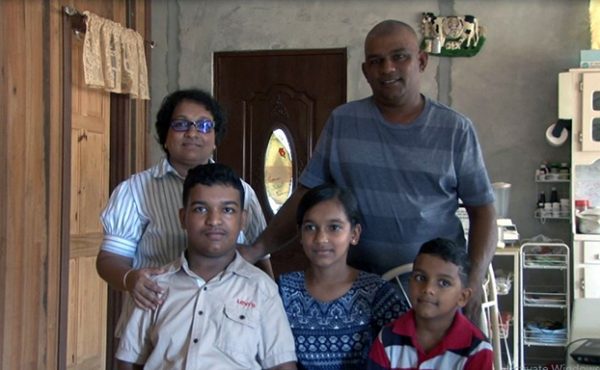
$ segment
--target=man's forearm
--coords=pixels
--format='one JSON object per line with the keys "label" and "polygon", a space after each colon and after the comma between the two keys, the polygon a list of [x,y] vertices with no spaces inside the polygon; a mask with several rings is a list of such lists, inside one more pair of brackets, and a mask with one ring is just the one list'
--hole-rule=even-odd
{"label": "man's forearm", "polygon": [[296,219],[296,212],[302,196],[309,190],[300,184],[299,186],[271,220],[264,231],[253,245],[253,257],[257,259],[265,255],[284,248],[292,243],[297,238]]}
{"label": "man's forearm", "polygon": [[271,263],[270,258],[265,258],[258,260],[255,264],[255,265],[272,278],[274,279],[274,274]]}
{"label": "man's forearm", "polygon": [[484,206],[466,206],[469,217],[469,239],[468,243],[469,249],[469,256],[472,266],[470,282],[470,286],[474,288],[478,287],[482,284],[489,265],[493,258],[497,244],[497,227],[495,211],[493,205],[489,204]]}

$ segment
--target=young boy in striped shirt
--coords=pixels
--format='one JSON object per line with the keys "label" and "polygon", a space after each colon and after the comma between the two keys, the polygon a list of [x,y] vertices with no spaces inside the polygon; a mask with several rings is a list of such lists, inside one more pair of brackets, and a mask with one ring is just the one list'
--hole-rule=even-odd
{"label": "young boy in striped shirt", "polygon": [[470,270],[469,258],[465,249],[457,246],[450,240],[438,238],[424,243],[414,262],[409,284],[409,294],[413,308],[380,331],[370,350],[368,368],[373,370],[390,369],[450,369],[483,370],[492,369],[493,357],[492,347],[481,331],[460,312],[470,298],[473,291],[467,286]]}

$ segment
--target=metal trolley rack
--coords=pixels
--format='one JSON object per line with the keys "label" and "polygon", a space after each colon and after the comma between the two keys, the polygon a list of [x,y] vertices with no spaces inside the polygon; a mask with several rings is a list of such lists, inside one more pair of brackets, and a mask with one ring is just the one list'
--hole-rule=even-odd
{"label": "metal trolley rack", "polygon": [[[565,364],[565,348],[568,342],[570,326],[570,294],[569,247],[560,240],[538,241],[525,241],[521,246],[520,270],[521,282],[521,352],[521,368]],[[553,349],[547,347],[556,347]]]}

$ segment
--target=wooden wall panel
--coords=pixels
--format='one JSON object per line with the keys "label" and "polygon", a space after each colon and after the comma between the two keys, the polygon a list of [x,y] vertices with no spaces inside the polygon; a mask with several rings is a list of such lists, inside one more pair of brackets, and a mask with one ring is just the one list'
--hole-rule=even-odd
{"label": "wooden wall panel", "polygon": [[[144,100],[135,100],[135,107],[136,113],[132,118],[134,122],[134,140],[131,140],[135,146],[132,150],[134,154],[132,170],[136,168],[146,168],[146,146],[147,138],[152,135],[152,128],[154,121],[150,116],[150,111],[148,101]],[[152,40],[152,36],[150,30],[150,9],[149,0],[135,0],[134,4],[136,17],[134,23],[129,26],[135,28],[143,35],[145,40]],[[148,82],[150,85],[151,48],[149,43],[146,43],[146,63],[148,67]],[[162,100],[162,97],[157,98]]]}
{"label": "wooden wall panel", "polygon": [[[61,287],[62,207],[70,192],[63,193],[62,174],[68,159],[64,157],[63,128],[62,19],[63,5],[77,6],[88,0],[0,0],[0,151],[0,260],[0,369],[62,369],[66,364],[66,358],[60,359],[60,327],[61,297],[64,304],[69,303]],[[121,120],[127,122],[130,134],[122,152],[128,155],[121,159],[131,164],[117,174],[121,178],[144,167],[145,140],[148,106],[146,102],[133,101],[128,104],[136,113]],[[101,14],[108,8],[114,11],[114,20],[126,25],[127,3],[136,9],[133,17],[143,28],[148,0],[90,0],[92,6],[86,8]],[[80,259],[73,278],[93,280],[95,272],[93,259]],[[77,240],[79,257],[93,254],[98,242],[95,236]],[[84,357],[97,348],[97,343],[87,343],[77,350]],[[93,313],[94,317],[101,317],[105,312],[97,301],[93,301],[95,308],[102,310]],[[149,33],[138,26],[133,26],[149,39]],[[92,224],[90,216],[85,225]],[[85,311],[90,307],[79,307]]]}
{"label": "wooden wall panel", "polygon": [[2,71],[0,83],[0,123],[2,127],[2,144],[0,148],[3,166],[0,187],[0,220],[2,236],[0,240],[0,332],[0,367],[7,369],[33,369],[56,368],[55,364],[47,364],[54,356],[48,353],[48,326],[57,318],[48,316],[49,312],[55,314],[57,310],[48,307],[49,284],[56,284],[56,276],[49,276],[51,262],[48,258],[51,245],[49,229],[49,167],[48,156],[50,133],[49,105],[46,99],[49,86],[46,82],[49,55],[44,55],[44,46],[49,38],[49,3],[41,1],[20,1],[10,0],[0,2],[2,21],[0,54]]}

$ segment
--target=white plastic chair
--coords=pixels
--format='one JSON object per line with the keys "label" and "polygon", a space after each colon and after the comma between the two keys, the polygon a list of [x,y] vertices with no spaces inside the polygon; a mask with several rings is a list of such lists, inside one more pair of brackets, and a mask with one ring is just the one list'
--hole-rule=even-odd
{"label": "white plastic chair", "polygon": [[483,284],[483,295],[482,312],[481,329],[486,336],[490,339],[494,354],[494,370],[502,370],[501,334],[500,325],[500,317],[498,305],[496,280],[492,265],[490,264],[486,278]]}
{"label": "white plastic chair", "polygon": [[387,281],[394,283],[398,286],[406,301],[410,308],[412,306],[410,300],[400,278],[401,276],[411,272],[413,267],[413,263],[408,263],[394,268],[389,270],[382,275],[382,278]]}

